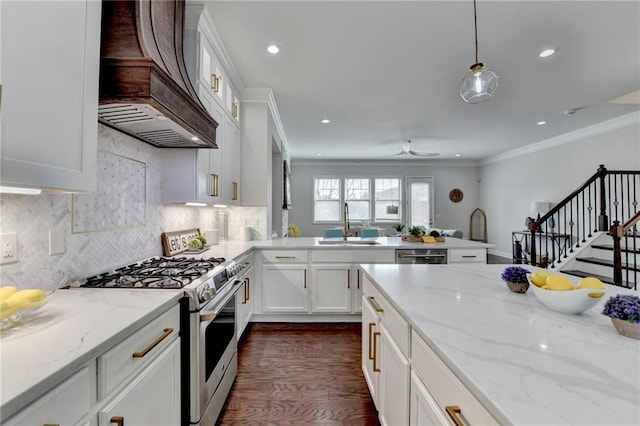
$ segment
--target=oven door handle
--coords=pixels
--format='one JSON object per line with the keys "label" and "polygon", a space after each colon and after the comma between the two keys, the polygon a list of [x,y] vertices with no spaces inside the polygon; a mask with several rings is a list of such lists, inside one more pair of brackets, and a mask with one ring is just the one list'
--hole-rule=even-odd
{"label": "oven door handle", "polygon": [[222,310],[226,305],[230,299],[234,296],[240,287],[241,281],[236,281],[231,289],[228,294],[218,306],[216,310],[210,311],[200,311],[200,322],[204,322],[213,320]]}

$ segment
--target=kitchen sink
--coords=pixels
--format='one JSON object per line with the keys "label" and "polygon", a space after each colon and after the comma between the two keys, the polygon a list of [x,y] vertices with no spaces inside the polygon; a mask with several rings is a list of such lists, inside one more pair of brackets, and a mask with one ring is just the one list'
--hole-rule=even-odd
{"label": "kitchen sink", "polygon": [[321,245],[379,245],[380,243],[374,239],[369,240],[365,239],[360,239],[354,240],[348,239],[346,242],[342,239],[325,239],[317,241]]}

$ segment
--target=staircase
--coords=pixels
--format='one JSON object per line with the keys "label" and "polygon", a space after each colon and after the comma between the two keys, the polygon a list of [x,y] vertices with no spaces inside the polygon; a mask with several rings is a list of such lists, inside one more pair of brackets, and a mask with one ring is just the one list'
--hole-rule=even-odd
{"label": "staircase", "polygon": [[[572,258],[559,265],[558,270],[568,274],[580,277],[585,277],[590,276],[595,277],[608,284],[615,284],[614,279],[614,248],[613,237],[607,233],[602,232],[586,244],[587,245]],[[621,286],[628,288],[634,288],[640,276],[640,235],[628,235],[621,247],[622,261],[622,281]]]}

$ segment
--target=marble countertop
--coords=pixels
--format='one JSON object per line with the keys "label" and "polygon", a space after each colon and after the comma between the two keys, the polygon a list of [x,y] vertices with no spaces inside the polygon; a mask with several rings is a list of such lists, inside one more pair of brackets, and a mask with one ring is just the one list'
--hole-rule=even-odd
{"label": "marble countertop", "polygon": [[539,302],[531,290],[524,294],[511,293],[499,277],[505,265],[379,265],[361,265],[381,291],[456,375],[500,423],[547,425],[571,424],[584,425],[640,425],[640,341],[618,335],[609,318],[601,314],[602,306],[610,295],[638,292],[608,285],[607,293],[595,307],[580,315],[568,315],[551,311]]}
{"label": "marble countertop", "polygon": [[[398,237],[358,238],[348,238],[352,240],[374,240],[380,243],[375,245],[363,244],[323,244],[319,243],[325,238],[309,237],[301,237],[297,238],[281,238],[269,240],[241,241],[230,240],[211,246],[209,250],[200,255],[204,257],[211,256],[222,257],[233,259],[247,252],[253,248],[260,249],[340,249],[394,249],[428,249],[432,248],[441,249],[483,249],[496,247],[495,245],[486,243],[447,237],[443,243],[426,244],[403,241]],[[328,240],[341,240],[333,238]]]}
{"label": "marble countertop", "polygon": [[88,362],[160,314],[176,304],[183,292],[179,290],[78,289],[54,291],[47,303],[23,323],[0,333],[0,410],[3,419],[8,417],[71,375]]}

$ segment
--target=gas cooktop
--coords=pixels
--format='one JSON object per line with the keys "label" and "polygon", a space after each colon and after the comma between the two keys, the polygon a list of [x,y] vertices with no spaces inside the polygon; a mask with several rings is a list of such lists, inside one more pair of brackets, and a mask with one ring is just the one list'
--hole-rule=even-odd
{"label": "gas cooktop", "polygon": [[184,257],[157,257],[149,259],[88,278],[75,283],[74,287],[93,288],[123,288],[180,289],[202,276],[224,262],[225,258],[205,258],[201,259]]}

